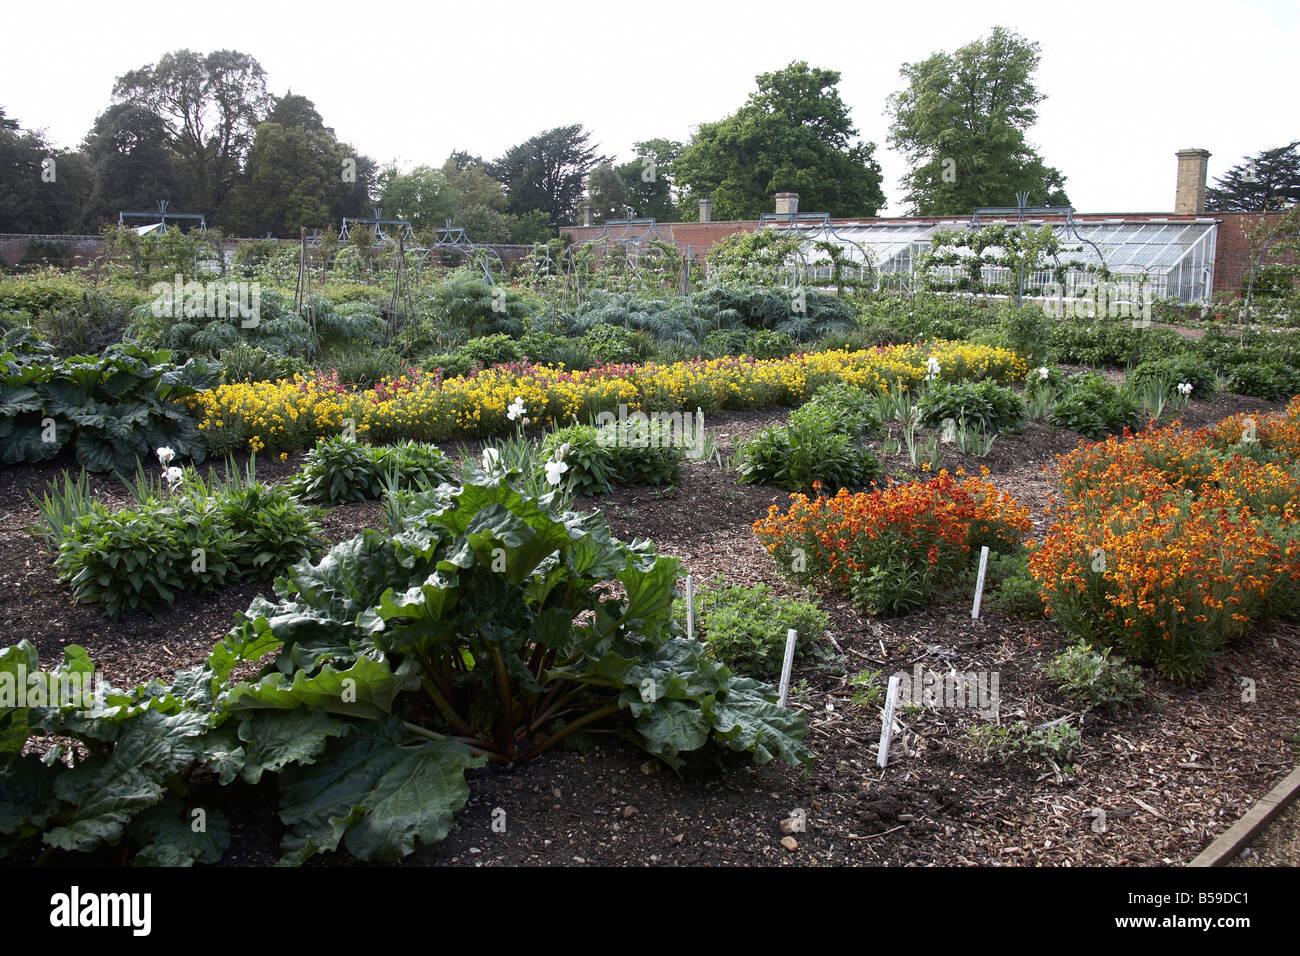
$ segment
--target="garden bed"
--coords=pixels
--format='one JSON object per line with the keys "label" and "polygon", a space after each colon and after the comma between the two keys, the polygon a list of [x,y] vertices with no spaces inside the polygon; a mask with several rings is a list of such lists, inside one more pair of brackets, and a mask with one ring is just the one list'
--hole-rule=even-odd
{"label": "garden bed", "polygon": [[[920,667],[999,672],[1002,719],[1041,723],[1078,712],[1041,674],[1040,665],[1072,642],[1052,624],[1008,618],[990,601],[978,622],[970,619],[970,593],[962,589],[916,613],[876,621],[841,599],[825,598],[832,636],[847,658],[842,676],[797,659],[791,701],[808,713],[812,771],[727,757],[728,773],[683,778],[629,745],[606,736],[589,752],[554,751],[530,763],[470,771],[471,797],[447,839],[411,854],[408,864],[1024,864],[1177,864],[1187,862],[1296,764],[1300,726],[1300,628],[1274,623],[1227,647],[1202,681],[1188,689],[1147,673],[1148,705],[1120,719],[1082,718],[1083,747],[1068,773],[1031,758],[1006,765],[974,761],[964,739],[976,711],[943,709],[901,715],[887,771],[876,769],[874,747],[880,731],[880,708],[856,703],[850,678],[864,669],[888,674]],[[108,620],[91,607],[77,606],[56,579],[50,556],[26,530],[38,520],[27,493],[41,491],[62,465],[49,463],[6,470],[0,497],[0,586],[8,596],[0,620],[13,640],[31,639],[48,667],[69,643],[83,644],[111,684],[128,686],[199,662],[264,584],[242,583],[203,597],[184,596],[171,608]],[[665,491],[624,489],[580,505],[600,507],[620,538],[648,537],[701,581],[723,574],[730,583],[765,583],[781,594],[799,593],[781,575],[752,531],[753,521],[788,498],[773,488],[739,484],[735,472],[711,462],[688,463],[681,484]],[[945,468],[990,469],[989,480],[1030,508],[1035,534],[1041,534],[1051,485],[1042,468],[1079,441],[1073,433],[1034,423],[1020,433],[1001,435],[985,459],[945,455]],[[271,863],[277,858],[280,833],[273,785],[222,790],[234,837],[225,864]],[[781,409],[711,415],[724,462],[736,441],[786,417]],[[1225,395],[1212,402],[1194,401],[1181,417],[1192,426],[1240,412],[1277,409],[1281,404]],[[377,502],[331,508],[322,524],[334,543],[378,522]],[[287,479],[302,456],[258,461],[260,478]],[[807,820],[794,850],[782,845],[781,821],[800,809]],[[96,490],[118,505],[127,498],[109,479],[93,479]],[[881,459],[886,476],[916,471],[897,455]],[[1241,678],[1254,680],[1255,700],[1242,701]],[[342,854],[318,857],[312,863],[344,864]]]}

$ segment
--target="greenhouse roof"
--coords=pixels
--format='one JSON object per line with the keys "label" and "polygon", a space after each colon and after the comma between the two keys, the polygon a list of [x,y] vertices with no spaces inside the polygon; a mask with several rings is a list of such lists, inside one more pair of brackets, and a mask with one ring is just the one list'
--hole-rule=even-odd
{"label": "greenhouse roof", "polygon": [[[1110,269],[1117,272],[1166,272],[1175,267],[1197,244],[1213,234],[1216,223],[1212,218],[1190,220],[1098,220],[1074,219],[1074,226],[1080,238],[1096,244]],[[850,247],[856,245],[868,253],[877,269],[888,271],[892,260],[919,244],[927,245],[935,231],[970,227],[969,219],[944,221],[893,221],[798,224],[794,228],[808,233],[810,238],[835,241]],[[1047,224],[1053,228],[1064,247],[1073,249],[1079,245],[1064,221],[1029,220],[1023,224],[1032,228]],[[1081,251],[1061,255],[1062,261],[1076,262],[1084,266],[1100,265],[1097,253],[1084,241]],[[986,220],[981,225],[997,224]]]}

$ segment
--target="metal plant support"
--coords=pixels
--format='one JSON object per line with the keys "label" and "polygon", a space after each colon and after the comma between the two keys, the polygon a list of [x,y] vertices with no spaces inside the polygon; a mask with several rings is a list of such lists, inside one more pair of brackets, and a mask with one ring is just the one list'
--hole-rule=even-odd
{"label": "metal plant support", "polygon": [[[971,231],[982,226],[982,217],[1005,218],[1015,215],[1017,228],[1023,227],[1027,219],[1054,216],[1063,216],[1066,238],[1091,246],[1105,270],[1106,266],[1105,258],[1097,244],[1081,235],[1074,217],[1075,209],[1070,206],[1027,207],[1028,192],[1020,192],[1016,195],[1017,205],[1013,207],[979,207],[973,213],[969,227]],[[1016,307],[1021,307],[1024,288],[1024,263],[1021,262],[1017,279]],[[1061,264],[1058,256],[1053,252],[1053,263],[1059,268]]]}
{"label": "metal plant support", "polygon": [[[839,234],[835,228],[828,213],[792,213],[764,213],[760,215],[759,229],[779,226],[782,234],[799,235],[809,243],[820,242],[831,242],[841,247],[850,247],[857,250],[861,257],[859,281],[864,283],[874,278],[874,287],[878,287],[882,277],[874,268],[870,252],[858,242]],[[812,266],[809,260],[803,253],[802,248],[797,253],[798,267],[793,278],[796,285],[802,284]]]}
{"label": "metal plant support", "polygon": [[157,212],[151,212],[120,210],[118,222],[119,226],[124,226],[127,219],[144,219],[160,225],[160,232],[166,232],[168,220],[198,221],[200,233],[206,233],[206,218],[204,214],[194,213],[181,213],[168,211],[169,200],[160,200],[158,204],[159,208]]}
{"label": "metal plant support", "polygon": [[1254,260],[1248,279],[1247,294],[1244,309],[1244,323],[1249,329],[1251,322],[1251,311],[1253,299],[1253,292],[1256,274],[1262,263],[1263,258],[1274,243],[1279,241],[1300,239],[1300,232],[1291,232],[1275,235],[1267,239]]}
{"label": "metal plant support", "polygon": [[467,262],[473,263],[483,272],[485,280],[490,287],[497,283],[493,273],[493,262],[503,278],[506,272],[504,261],[498,253],[490,246],[472,242],[463,227],[453,227],[451,220],[447,219],[444,226],[435,230],[435,243],[431,248],[418,250],[426,257],[441,256],[444,251],[452,251],[460,254],[462,263]]}
{"label": "metal plant support", "polygon": [[597,235],[571,244],[562,253],[561,260],[566,276],[566,296],[571,281],[576,298],[581,302],[582,286],[577,256],[580,248],[619,247],[632,270],[630,274],[643,272],[641,264],[642,260],[652,261],[657,244],[675,248],[680,258],[677,280],[677,291],[684,296],[690,295],[690,263],[692,259],[691,247],[677,239],[663,234],[655,218],[633,218],[631,207],[625,207],[626,219],[604,221]]}

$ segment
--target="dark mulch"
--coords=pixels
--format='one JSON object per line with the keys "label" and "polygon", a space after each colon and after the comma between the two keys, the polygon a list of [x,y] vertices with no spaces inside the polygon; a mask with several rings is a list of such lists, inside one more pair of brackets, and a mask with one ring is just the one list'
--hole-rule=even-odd
{"label": "dark mulch", "polygon": [[[991,595],[980,621],[970,620],[970,594],[963,591],[914,614],[876,621],[835,596],[823,598],[833,638],[847,659],[841,673],[796,661],[791,700],[809,714],[813,770],[750,764],[728,756],[724,773],[682,778],[618,739],[604,735],[590,752],[553,752],[527,765],[474,771],[471,801],[445,842],[418,850],[407,863],[468,865],[911,864],[1176,864],[1188,861],[1296,764],[1300,723],[1300,628],[1268,626],[1226,649],[1204,681],[1190,690],[1150,677],[1148,706],[1121,719],[1082,718],[1084,749],[1069,768],[1028,759],[1004,765],[975,760],[965,731],[981,719],[973,709],[903,711],[885,771],[876,767],[880,707],[855,703],[849,678],[863,671],[910,672],[916,667],[998,672],[1002,719],[1040,723],[1073,714],[1070,703],[1041,678],[1040,664],[1070,643],[1051,623],[1003,616]],[[200,598],[186,595],[175,607],[110,622],[89,608],[75,607],[52,573],[49,555],[27,531],[37,520],[27,492],[40,491],[61,466],[49,464],[0,472],[0,620],[11,640],[32,639],[48,665],[70,641],[86,646],[109,681],[120,685],[162,676],[201,660],[263,585],[247,584]],[[715,462],[688,463],[682,484],[665,492],[629,488],[594,501],[622,538],[649,537],[703,583],[718,575],[740,583],[765,582],[783,594],[800,593],[777,570],[751,533],[752,522],[788,499],[781,490],[743,485]],[[990,479],[1032,508],[1039,531],[1050,487],[1043,467],[1080,437],[1033,424],[1021,434],[1000,436],[985,460],[946,454],[944,468],[990,469]],[[272,785],[220,794],[235,835],[228,864],[273,862],[280,833]],[[738,440],[786,416],[782,410],[713,416],[724,463]],[[1182,420],[1197,426],[1239,411],[1277,408],[1276,404],[1224,395],[1213,402],[1193,402]],[[378,504],[334,508],[324,520],[332,541],[379,523]],[[794,814],[807,820],[793,850],[782,846],[781,820]],[[262,477],[280,480],[295,467],[297,457],[258,464]],[[888,475],[916,472],[896,455],[883,463]],[[1242,678],[1254,680],[1254,700],[1242,701]],[[108,481],[96,479],[96,489],[125,502]],[[342,855],[319,864],[353,865]]]}

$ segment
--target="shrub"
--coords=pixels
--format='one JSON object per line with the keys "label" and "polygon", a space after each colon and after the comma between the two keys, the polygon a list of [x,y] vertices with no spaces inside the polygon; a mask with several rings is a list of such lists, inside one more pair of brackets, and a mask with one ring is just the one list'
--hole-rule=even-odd
{"label": "shrub", "polygon": [[996,590],[989,597],[989,602],[1010,617],[1041,618],[1044,614],[1042,595],[1037,582],[1030,572],[1027,551],[1022,550],[1011,554],[991,556],[987,570],[987,584]]}
{"label": "shrub", "polygon": [[1232,393],[1277,401],[1300,394],[1300,369],[1277,362],[1254,361],[1234,366],[1228,373],[1228,388]]}
{"label": "shrub", "polygon": [[452,478],[456,472],[452,463],[435,445],[408,443],[389,447],[373,446],[342,438],[322,439],[307,455],[300,471],[291,484],[293,490],[303,501],[336,504],[377,499],[382,496],[391,477],[400,488],[414,488],[425,482],[434,487]]}
{"label": "shrub", "polygon": [[1212,366],[1203,359],[1190,354],[1161,359],[1145,361],[1137,366],[1129,373],[1128,384],[1135,390],[1147,383],[1168,382],[1171,389],[1182,383],[1189,383],[1193,386],[1191,396],[1198,398],[1208,398],[1214,396],[1216,375]]}
{"label": "shrub", "polygon": [[[1127,658],[1153,663],[1162,674],[1187,683],[1199,677],[1223,642],[1244,634],[1251,621],[1297,612],[1296,591],[1300,576],[1300,533],[1293,502],[1300,497],[1300,481],[1279,464],[1218,450],[1243,424],[1243,416],[1217,429],[1188,434],[1166,429],[1077,449],[1058,463],[1058,477],[1066,497],[1047,534],[1030,555],[1030,568],[1043,590],[1049,614],[1068,631],[1093,643],[1116,646]],[[1282,440],[1293,427],[1285,416],[1259,416],[1261,426]]]}
{"label": "shrub", "polygon": [[0,357],[0,460],[9,463],[45,461],[73,444],[78,462],[90,471],[132,473],[138,460],[151,460],[155,448],[165,445],[200,462],[207,453],[192,414],[174,399],[185,398],[216,382],[220,369],[197,359],[176,368],[168,351],[151,352],[131,346],[111,346],[103,356],[76,356],[56,361],[29,340],[24,329],[6,333]]}
{"label": "shrub", "polygon": [[809,404],[791,413],[788,425],[767,427],[750,441],[738,443],[739,479],[742,483],[771,484],[793,491],[812,491],[817,482],[840,488],[866,486],[881,474],[879,461],[873,453],[841,429],[841,423],[829,407]]}
{"label": "shrub", "polygon": [[898,613],[920,605],[957,581],[983,545],[1000,554],[1018,549],[1030,528],[1029,511],[982,479],[970,477],[961,482],[944,471],[936,478],[852,495],[842,489],[836,496],[811,499],[801,494],[791,495],[792,505],[784,515],[773,504],[766,518],[755,523],[754,532],[785,571],[803,584],[849,592],[870,614]]}
{"label": "shrub", "polygon": [[1117,711],[1133,707],[1146,695],[1139,667],[1126,664],[1122,658],[1112,658],[1109,647],[1099,651],[1080,641],[1055,657],[1044,668],[1044,676],[1084,710]]}
{"label": "shrub", "polygon": [[794,342],[789,334],[767,330],[759,330],[749,334],[746,338],[745,349],[748,354],[760,359],[771,359],[788,357],[795,349]]}
{"label": "shrub", "polygon": [[287,356],[277,354],[241,341],[220,352],[220,362],[225,371],[224,382],[232,383],[274,381],[289,377],[304,369],[303,363]]}
{"label": "shrub", "polygon": [[1132,394],[1109,383],[1101,375],[1085,373],[1068,378],[1048,418],[1049,424],[1073,430],[1095,440],[1127,428],[1136,428],[1140,422],[1139,406]]}
{"label": "shrub", "polygon": [[350,346],[342,348],[335,348],[322,355],[318,363],[321,369],[334,371],[341,383],[368,387],[391,377],[399,376],[405,371],[406,365],[402,355],[396,349],[388,348]]}
{"label": "shrub", "polygon": [[621,364],[640,362],[648,358],[653,351],[653,342],[645,334],[615,325],[604,325],[591,329],[581,340],[582,346],[597,358],[597,362]]}
{"label": "shrub", "polygon": [[883,434],[883,426],[878,415],[878,404],[876,395],[864,389],[843,383],[830,383],[819,387],[808,402],[810,406],[826,409],[838,425],[839,430],[855,439],[863,439]]}
{"label": "shrub", "polygon": [[593,497],[611,491],[620,479],[609,448],[601,442],[600,430],[594,426],[574,425],[553,431],[544,438],[539,449],[541,463],[557,458],[560,447],[568,445],[562,460],[569,466],[565,474],[572,494],[579,497]]}
{"label": "shrub", "polygon": [[788,630],[793,629],[797,631],[796,653],[801,659],[810,656],[823,661],[834,658],[823,639],[830,619],[814,601],[780,598],[761,582],[751,587],[726,584],[725,579],[719,578],[698,594],[696,615],[701,635],[710,656],[739,672],[770,680],[778,679],[781,671]]}
{"label": "shrub", "polygon": [[109,617],[161,603],[173,604],[179,592],[204,592],[238,579],[273,577],[277,571],[311,553],[322,542],[313,513],[296,502],[287,489],[264,485],[251,479],[211,492],[201,481],[191,476],[179,491],[117,512],[97,501],[65,527],[55,562],[60,581],[70,586],[77,602],[99,604]]}
{"label": "shrub", "polygon": [[988,380],[972,382],[930,382],[920,396],[916,404],[922,423],[930,427],[936,427],[948,420],[988,432],[1001,432],[1023,428],[1026,422],[1025,404],[1017,392]]}
{"label": "shrub", "polygon": [[1094,366],[1121,366],[1166,357],[1187,348],[1185,340],[1171,329],[1135,327],[1131,321],[1105,319],[1086,322],[1065,318],[1054,325],[1048,354],[1053,362]]}

